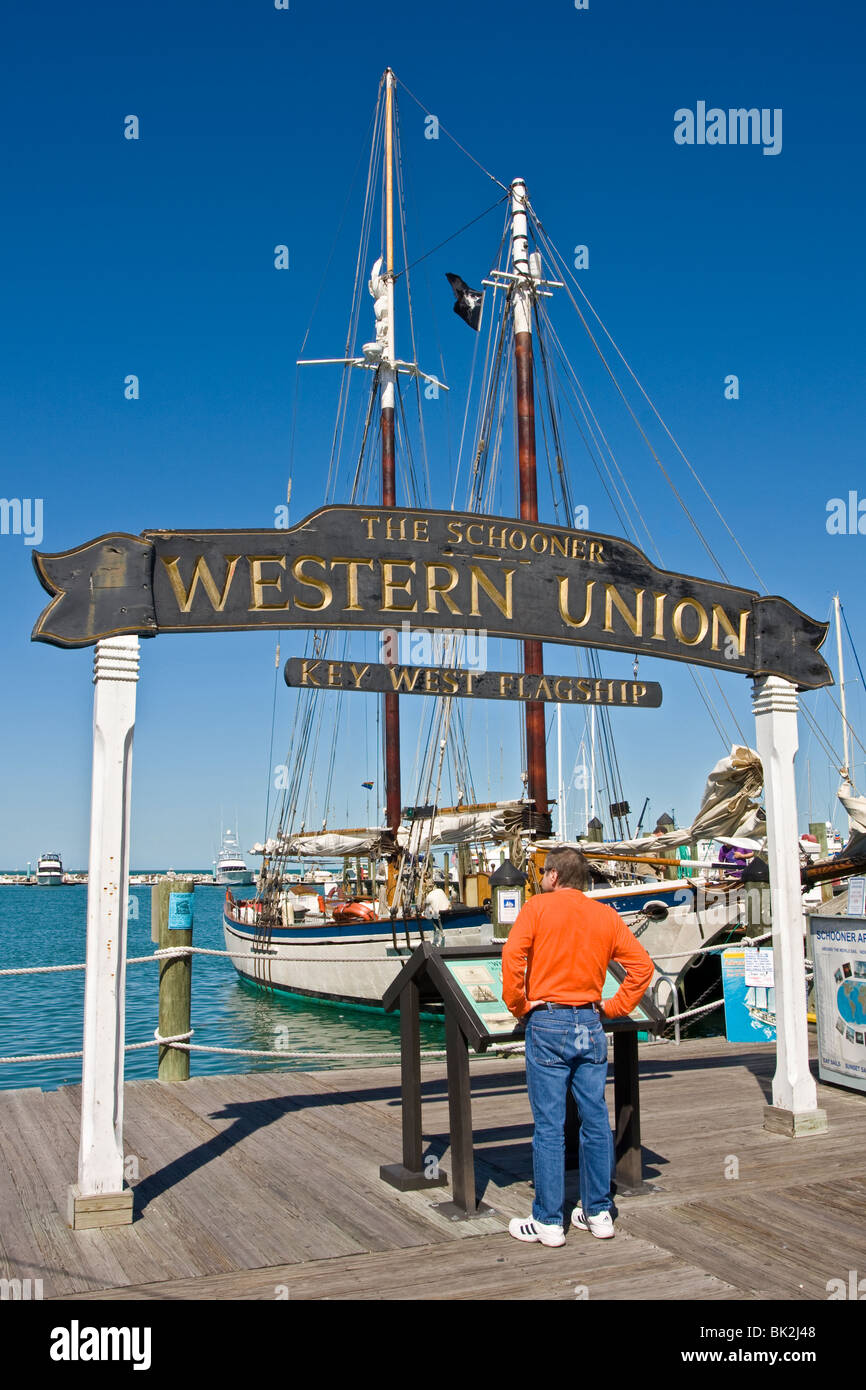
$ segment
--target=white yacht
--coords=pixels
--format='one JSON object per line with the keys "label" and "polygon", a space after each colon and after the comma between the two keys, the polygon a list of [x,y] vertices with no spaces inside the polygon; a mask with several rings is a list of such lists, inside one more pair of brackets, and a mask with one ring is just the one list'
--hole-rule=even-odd
{"label": "white yacht", "polygon": [[252,886],[254,882],[254,871],[247,867],[241,853],[237,834],[231,831],[224,831],[222,841],[222,845],[218,859],[215,863],[214,882],[219,885],[232,886]]}
{"label": "white yacht", "polygon": [[63,868],[60,854],[55,853],[46,853],[37,860],[36,881],[38,886],[59,886],[63,884]]}

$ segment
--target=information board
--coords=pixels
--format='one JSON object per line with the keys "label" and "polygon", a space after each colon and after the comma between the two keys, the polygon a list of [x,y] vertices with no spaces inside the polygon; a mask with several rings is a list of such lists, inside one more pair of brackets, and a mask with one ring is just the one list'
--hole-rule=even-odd
{"label": "information board", "polygon": [[726,1037],[731,1042],[773,1042],[776,1037],[775,999],[773,980],[772,950],[760,950],[753,948],[734,948],[722,952],[722,975]]}
{"label": "information board", "polygon": [[[443,954],[442,963],[459,988],[466,1002],[484,1028],[492,1035],[513,1033],[518,1022],[505,1006],[502,997],[502,967],[501,956],[494,958],[487,957],[452,959]],[[645,995],[628,1016],[631,1021],[656,1026],[661,1018]],[[602,993],[603,999],[610,999],[618,992],[623,975],[622,970],[614,965],[608,971]]]}
{"label": "information board", "polygon": [[848,907],[847,916],[852,917],[861,917],[866,916],[866,877],[851,877],[848,882]]}
{"label": "information board", "polygon": [[810,955],[814,965],[814,995],[817,1026],[819,1079],[866,1092],[866,924],[862,917],[827,917],[812,915],[810,919]]}

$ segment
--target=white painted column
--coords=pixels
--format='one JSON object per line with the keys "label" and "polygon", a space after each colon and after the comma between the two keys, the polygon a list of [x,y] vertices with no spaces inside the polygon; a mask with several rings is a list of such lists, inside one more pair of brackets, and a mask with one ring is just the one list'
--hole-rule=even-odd
{"label": "white painted column", "polygon": [[139,677],[139,639],[133,635],[99,640],[95,650],[91,823],[88,887],[81,1124],[77,1186],[70,1188],[69,1221],[74,1228],[128,1223],[132,1221],[132,1191],[124,1188],[123,1115],[126,932],[128,899],[131,767],[137,681]]}
{"label": "white painted column", "polygon": [[801,892],[794,759],[798,744],[796,688],[789,681],[771,675],[754,680],[753,706],[756,718],[757,750],[763,764],[773,927],[774,974],[777,1028],[777,1066],[773,1082],[772,1105],[765,1109],[764,1128],[793,1137],[827,1129],[826,1113],[818,1108],[816,1086],[809,1067],[803,914]]}

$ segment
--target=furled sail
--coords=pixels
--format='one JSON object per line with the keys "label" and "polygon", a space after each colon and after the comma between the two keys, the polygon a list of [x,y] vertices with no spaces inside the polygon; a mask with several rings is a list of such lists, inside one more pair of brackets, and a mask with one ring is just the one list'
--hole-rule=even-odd
{"label": "furled sail", "polygon": [[253,846],[250,853],[260,855],[294,857],[335,857],[339,858],[366,855],[378,858],[397,853],[397,845],[387,829],[380,828],[361,829],[311,835],[281,836],[271,838],[264,844],[259,843]]}
{"label": "furled sail", "polygon": [[453,811],[432,817],[432,832],[430,818],[415,821],[410,827],[401,826],[398,832],[398,840],[401,847],[417,853],[430,845],[435,846],[467,844],[482,841],[506,841],[519,832],[522,823],[523,805],[520,801],[506,801],[484,810]]}
{"label": "furled sail", "polygon": [[760,759],[755,751],[746,747],[733,745],[729,756],[720,760],[709,774],[698,813],[689,827],[629,841],[620,841],[592,847],[632,854],[652,853],[705,839],[734,836],[751,836],[757,832],[759,839],[765,832],[759,824],[759,806],[756,798],[763,788],[763,769]]}

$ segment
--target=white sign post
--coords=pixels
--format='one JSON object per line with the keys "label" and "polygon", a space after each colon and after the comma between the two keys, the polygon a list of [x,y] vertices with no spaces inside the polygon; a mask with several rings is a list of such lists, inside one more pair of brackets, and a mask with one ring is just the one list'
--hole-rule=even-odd
{"label": "white sign post", "polygon": [[69,1223],[75,1229],[132,1223],[133,1215],[132,1190],[124,1187],[123,1118],[125,974],[129,863],[130,791],[136,688],[139,675],[139,639],[133,635],[100,640],[95,647],[92,794],[88,888],[81,1125],[77,1183],[69,1189]]}
{"label": "white sign post", "polygon": [[802,909],[794,767],[794,758],[798,745],[796,687],[780,677],[770,676],[754,680],[753,706],[756,719],[757,750],[764,770],[773,930],[773,949],[777,1039],[777,1065],[772,1088],[772,1104],[765,1109],[764,1128],[791,1137],[827,1130],[826,1112],[818,1107],[816,1086],[809,1065],[803,913]]}

